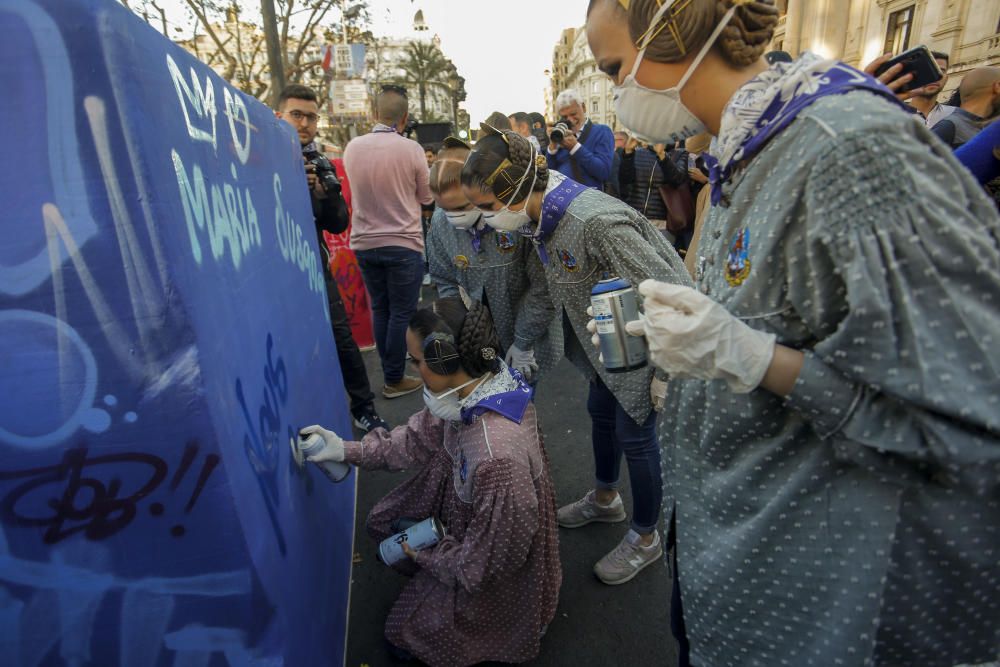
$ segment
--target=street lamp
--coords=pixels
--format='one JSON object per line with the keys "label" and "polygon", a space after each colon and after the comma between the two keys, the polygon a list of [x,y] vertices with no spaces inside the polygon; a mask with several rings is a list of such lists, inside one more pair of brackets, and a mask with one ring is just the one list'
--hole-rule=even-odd
{"label": "street lamp", "polygon": [[461,82],[456,69],[452,68],[449,74],[448,82],[451,92],[451,96],[453,116],[454,130],[458,131],[458,90]]}

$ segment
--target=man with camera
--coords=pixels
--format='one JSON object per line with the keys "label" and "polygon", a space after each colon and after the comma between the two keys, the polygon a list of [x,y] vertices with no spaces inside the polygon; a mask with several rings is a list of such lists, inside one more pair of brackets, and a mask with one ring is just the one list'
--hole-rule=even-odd
{"label": "man with camera", "polygon": [[350,398],[350,407],[355,425],[367,432],[378,427],[388,428],[388,424],[377,414],[364,362],[353,336],[339,290],[329,268],[329,252],[323,237],[323,230],[337,235],[347,229],[349,216],[333,166],[320,150],[315,140],[318,131],[319,107],[316,94],[311,88],[293,83],[282,90],[275,115],[293,127],[298,135],[302,150],[305,175],[311,198],[315,225],[320,248],[327,290],[329,313],[345,388]]}
{"label": "man with camera", "polygon": [[581,97],[575,90],[570,89],[562,92],[556,99],[556,105],[560,118],[550,133],[547,157],[549,167],[586,186],[601,189],[610,177],[615,143],[611,129],[607,126],[591,122],[586,116],[586,106]]}
{"label": "man with camera", "polygon": [[396,398],[424,388],[421,379],[406,375],[406,329],[418,303],[424,270],[421,207],[433,202],[429,185],[426,158],[420,144],[402,136],[408,126],[408,100],[405,89],[395,85],[386,85],[376,99],[377,122],[371,132],[351,140],[344,151],[344,165],[352,190],[353,219],[351,239],[372,303],[376,343],[382,364],[384,379],[382,394],[385,398]]}

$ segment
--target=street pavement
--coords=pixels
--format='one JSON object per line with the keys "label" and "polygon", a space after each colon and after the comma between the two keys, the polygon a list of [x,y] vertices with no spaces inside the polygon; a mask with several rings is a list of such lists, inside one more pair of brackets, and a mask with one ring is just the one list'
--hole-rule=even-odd
{"label": "street pavement", "polygon": [[[563,580],[557,614],[542,641],[540,657],[527,664],[546,667],[606,665],[643,665],[668,667],[676,664],[676,646],[669,629],[670,580],[663,560],[647,568],[628,584],[610,587],[598,581],[591,570],[596,561],[619,542],[627,530],[627,523],[595,524],[572,530],[560,529],[560,550],[563,568]],[[384,620],[407,579],[376,560],[376,544],[365,534],[365,516],[375,503],[410,474],[361,470],[358,480],[355,550],[346,667],[397,665],[387,652],[383,636]],[[589,417],[586,410],[587,382],[570,363],[564,360],[538,383],[537,404],[559,505],[575,500],[593,485],[593,469]],[[395,427],[424,406],[420,392],[389,401],[381,397],[382,376],[376,351],[364,352],[379,414]],[[626,464],[622,462],[623,494],[627,509],[631,507]]]}

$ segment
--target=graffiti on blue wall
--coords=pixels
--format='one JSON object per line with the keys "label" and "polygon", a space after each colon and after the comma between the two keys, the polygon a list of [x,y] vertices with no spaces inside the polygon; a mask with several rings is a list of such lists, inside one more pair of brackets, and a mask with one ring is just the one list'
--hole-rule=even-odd
{"label": "graffiti on blue wall", "polygon": [[343,658],[354,507],[354,478],[335,486],[293,463],[287,442],[303,424],[321,422],[349,433],[350,421],[329,325],[323,276],[297,139],[264,105],[240,93],[112,0],[0,0],[0,83],[6,95],[0,113],[0,202],[0,397],[0,647],[4,664],[241,665],[341,664]]}

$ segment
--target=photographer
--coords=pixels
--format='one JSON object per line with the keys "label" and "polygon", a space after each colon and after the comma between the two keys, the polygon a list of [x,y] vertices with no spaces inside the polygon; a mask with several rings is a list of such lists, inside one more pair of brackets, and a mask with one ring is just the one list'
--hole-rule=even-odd
{"label": "photographer", "polygon": [[293,127],[298,135],[302,149],[305,175],[310,194],[327,289],[329,313],[345,388],[350,398],[350,406],[355,425],[368,432],[375,428],[389,426],[375,411],[374,400],[363,359],[353,336],[339,290],[329,270],[329,253],[323,235],[323,230],[335,235],[344,232],[349,224],[348,212],[332,165],[319,149],[315,141],[318,129],[319,107],[315,92],[306,86],[293,84],[282,90],[275,115]]}
{"label": "photographer", "polygon": [[592,122],[586,117],[586,106],[581,97],[575,90],[566,90],[557,97],[556,104],[560,118],[550,133],[547,154],[548,167],[586,186],[601,189],[610,176],[614,151],[614,137],[610,127]]}

